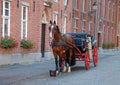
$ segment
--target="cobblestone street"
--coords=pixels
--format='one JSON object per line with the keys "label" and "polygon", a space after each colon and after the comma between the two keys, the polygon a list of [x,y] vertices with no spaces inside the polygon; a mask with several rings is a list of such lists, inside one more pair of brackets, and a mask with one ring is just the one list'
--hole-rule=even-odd
{"label": "cobblestone street", "polygon": [[44,60],[43,58],[42,62],[37,62],[33,64],[25,65],[15,65],[9,66],[11,65],[5,66],[1,66],[0,69],[0,85],[80,85],[78,84],[84,85],[88,85],[89,82],[89,85],[119,85],[119,81],[120,77],[117,75],[120,75],[120,61],[119,63],[120,58],[120,56],[119,58],[120,52],[118,51],[113,51],[115,52],[110,51],[106,51],[106,53],[102,52],[99,52],[99,62],[96,68],[95,66],[94,68],[93,63],[91,63],[91,66],[89,70],[85,70],[84,63],[78,62],[76,66],[72,67],[72,72],[70,73],[63,73],[59,75],[56,77],[50,77],[49,75],[49,71],[50,69],[54,69],[54,61],[53,59],[49,60]]}

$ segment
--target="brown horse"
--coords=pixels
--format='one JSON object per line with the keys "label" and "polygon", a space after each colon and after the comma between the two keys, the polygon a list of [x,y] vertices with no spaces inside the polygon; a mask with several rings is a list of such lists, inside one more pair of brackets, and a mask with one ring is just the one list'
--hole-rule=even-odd
{"label": "brown horse", "polygon": [[[71,72],[71,69],[70,65],[71,67],[71,62],[73,54],[73,49],[69,44],[69,43],[73,44],[73,39],[71,35],[67,34],[62,35],[60,31],[58,25],[57,27],[55,20],[54,22],[50,21],[49,34],[50,40],[50,44],[52,48],[54,57],[55,58],[56,70],[57,74],[60,70],[60,72],[63,70],[61,65],[63,64],[61,63],[65,61],[64,72],[66,69],[67,63],[68,65],[68,72]],[[59,68],[58,65],[58,57],[59,59]]]}

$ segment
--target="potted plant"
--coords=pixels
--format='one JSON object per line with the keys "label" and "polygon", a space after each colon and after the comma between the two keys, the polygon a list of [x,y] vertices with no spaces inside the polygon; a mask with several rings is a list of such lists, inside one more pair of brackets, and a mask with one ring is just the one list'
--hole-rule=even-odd
{"label": "potted plant", "polygon": [[18,44],[17,40],[14,39],[14,38],[7,36],[3,37],[5,38],[2,37],[0,41],[0,47],[6,49],[8,49],[13,48],[18,46]]}
{"label": "potted plant", "polygon": [[33,42],[32,44],[30,40],[22,39],[20,42],[20,46],[24,48],[25,49],[32,49],[33,47]]}
{"label": "potted plant", "polygon": [[107,43],[105,41],[102,45],[102,46],[104,50],[107,46]]}
{"label": "potted plant", "polygon": [[113,47],[114,49],[115,45],[112,41],[111,46],[112,49]]}
{"label": "potted plant", "polygon": [[50,7],[52,6],[52,2],[48,1],[46,1],[45,0],[44,5]]}

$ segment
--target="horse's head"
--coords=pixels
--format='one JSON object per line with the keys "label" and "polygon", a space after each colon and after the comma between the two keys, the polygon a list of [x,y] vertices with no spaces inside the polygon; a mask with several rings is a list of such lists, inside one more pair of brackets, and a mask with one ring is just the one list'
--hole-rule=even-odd
{"label": "horse's head", "polygon": [[60,33],[58,26],[57,27],[55,20],[54,22],[50,21],[49,31],[50,43],[52,42],[55,37],[56,34]]}

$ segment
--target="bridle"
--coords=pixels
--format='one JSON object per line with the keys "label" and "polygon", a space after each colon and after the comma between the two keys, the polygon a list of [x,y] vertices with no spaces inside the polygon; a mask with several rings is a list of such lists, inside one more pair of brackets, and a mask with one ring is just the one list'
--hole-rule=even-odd
{"label": "bridle", "polygon": [[51,24],[49,28],[49,39],[50,47],[51,45],[54,40],[54,36],[53,29],[55,28],[55,24]]}

